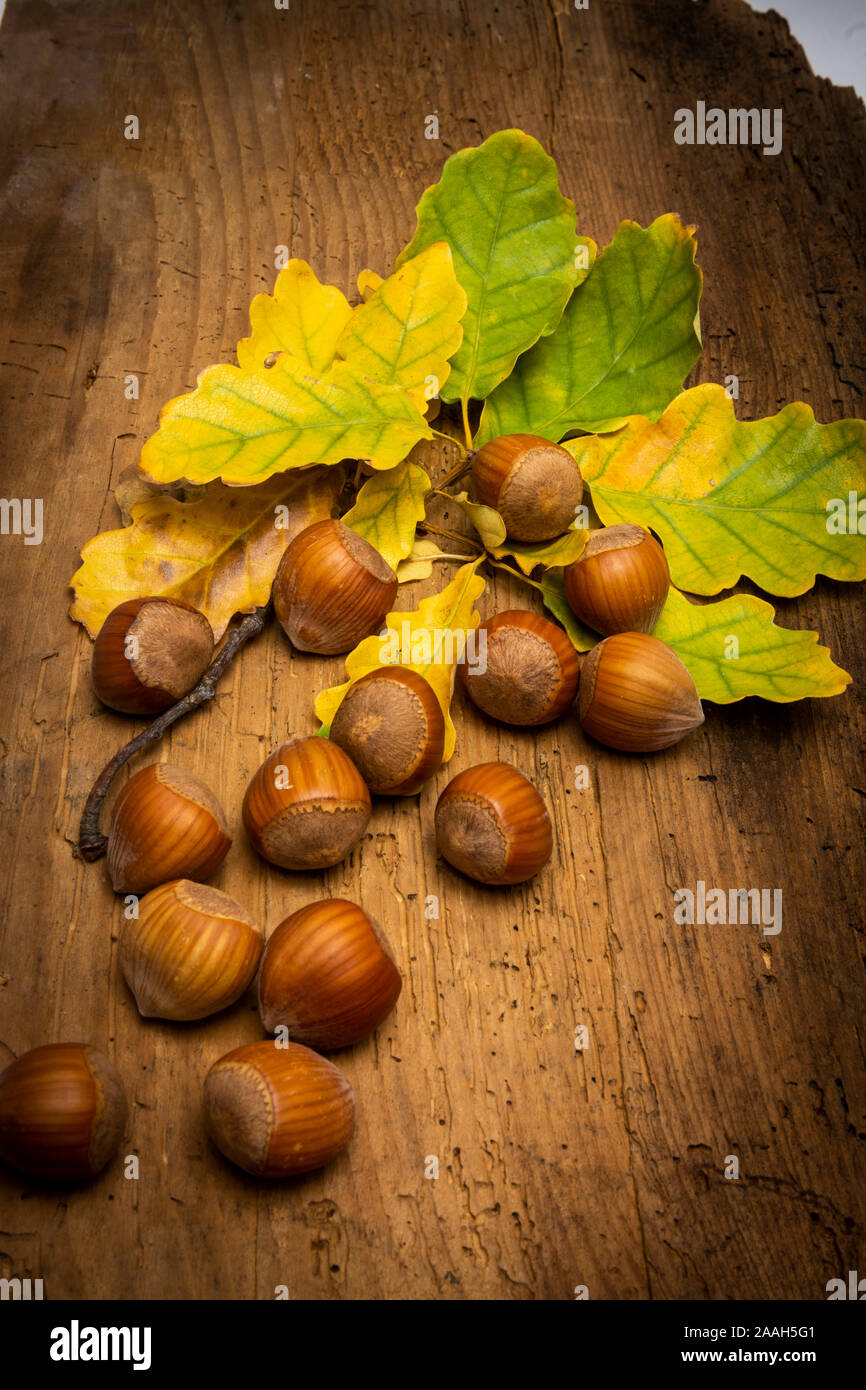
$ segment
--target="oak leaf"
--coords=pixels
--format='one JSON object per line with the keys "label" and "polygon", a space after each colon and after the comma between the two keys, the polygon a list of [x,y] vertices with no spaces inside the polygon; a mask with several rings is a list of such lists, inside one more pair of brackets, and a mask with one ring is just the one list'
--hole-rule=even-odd
{"label": "oak leaf", "polygon": [[408,391],[399,386],[377,384],[350,363],[336,359],[326,371],[316,375],[292,356],[282,353],[270,369],[247,371],[227,365],[210,366],[200,376],[195,390],[169,402],[161,412],[159,429],[143,446],[139,467],[158,483],[184,478],[197,483],[220,478],[227,484],[242,486],[257,483],[276,473],[316,463],[331,464],[350,458],[366,458],[374,468],[388,469],[402,460],[418,440],[432,438],[432,433]]}
{"label": "oak leaf", "polygon": [[417,465],[406,460],[394,468],[374,475],[361,486],[355,504],[342,518],[343,522],[367,540],[394,570],[412,552],[418,523],[425,515],[425,498],[430,488],[428,474]]}
{"label": "oak leaf", "polygon": [[582,285],[573,293],[557,328],[520,359],[513,374],[487,400],[475,442],[476,447],[498,435],[529,432],[558,442],[573,431],[603,432],[618,429],[628,417],[640,413],[656,420],[677,392],[702,351],[697,317],[703,276],[696,265],[694,229],[683,225],[678,217],[668,213],[644,229],[632,221],[622,221],[610,245],[601,252]]}
{"label": "oak leaf", "polygon": [[730,703],[752,695],[783,703],[809,697],[827,697],[842,693],[852,678],[831,660],[829,649],[818,644],[817,632],[787,629],[774,624],[774,609],[765,601],[751,595],[735,595],[720,601],[698,605],[690,603],[683,594],[672,588],[653,634],[672,647],[691,673],[701,698],[720,703]]}
{"label": "oak leaf", "polygon": [[562,536],[549,541],[535,542],[523,542],[507,539],[504,520],[496,509],[470,500],[465,492],[449,499],[457,502],[471,521],[488,552],[496,558],[512,557],[524,575],[530,575],[539,565],[545,568],[564,567],[574,562],[583,551],[589,532],[576,521]]}
{"label": "oak leaf", "polygon": [[292,259],[278,274],[273,295],[258,294],[250,306],[251,336],[240,341],[237,347],[238,366],[245,370],[263,369],[274,352],[288,353],[313,372],[322,372],[330,366],[336,354],[337,343],[352,314],[348,301],[338,288],[321,284],[310,266],[304,260]]}
{"label": "oak leaf", "polygon": [[[462,342],[461,320],[466,308],[466,294],[457,282],[450,246],[440,240],[403,264],[387,279],[381,282],[365,303],[355,309],[337,344],[339,355],[379,383],[399,385],[419,392],[419,408],[425,409],[427,395],[438,395],[449,374],[449,361]],[[432,390],[425,390],[432,378]]]}
{"label": "oak leaf", "polygon": [[234,614],[250,612],[266,603],[280,558],[292,538],[305,527],[330,516],[343,481],[341,469],[316,468],[275,476],[254,488],[236,489],[212,482],[196,501],[184,502],[165,495],[148,496],[131,504],[131,525],[98,534],[82,548],[82,565],[69,582],[76,595],[69,614],[95,637],[109,612],[118,604],[132,598],[161,595],[186,601],[205,613],[218,640]]}
{"label": "oak leaf", "polygon": [[559,193],[557,166],[536,140],[519,130],[500,130],[479,147],[461,150],[447,159],[439,182],[425,191],[417,207],[417,233],[397,261],[398,268],[433,243],[444,240],[451,246],[457,278],[469,298],[463,322],[464,335],[441,398],[447,401],[483,399],[510,373],[518,356],[555,328],[572,291],[585,275],[594,245],[575,235],[575,206]]}
{"label": "oak leaf", "polygon": [[426,537],[417,538],[410,554],[398,563],[396,570],[398,583],[402,584],[422,581],[430,577],[433,572],[434,563],[442,559],[455,558],[442,552],[436,543]]}
{"label": "oak leaf", "polygon": [[662,539],[675,585],[694,594],[712,595],[747,576],[769,593],[793,597],[810,589],[819,573],[844,581],[866,577],[866,539],[856,527],[837,533],[831,525],[831,503],[866,493],[866,422],[855,419],[819,425],[809,405],[794,402],[774,416],[751,422],[737,421],[731,400],[720,385],[704,384],[678,395],[656,423],[638,415],[616,434],[572,440],[566,445],[590,485],[596,510],[606,524],[628,521],[652,528]]}

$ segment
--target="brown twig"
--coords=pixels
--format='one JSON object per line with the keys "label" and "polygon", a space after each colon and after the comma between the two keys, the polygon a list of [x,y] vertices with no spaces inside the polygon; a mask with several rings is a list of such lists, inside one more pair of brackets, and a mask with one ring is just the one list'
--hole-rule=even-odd
{"label": "brown twig", "polygon": [[483,552],[484,547],[480,545],[470,537],[436,525],[425,520],[418,523],[419,529],[442,537],[450,541],[470,546],[476,551]]}
{"label": "brown twig", "polygon": [[264,628],[272,612],[272,600],[249,615],[235,628],[197,685],[176,704],[164,712],[144,730],[119,750],[103,770],[92,787],[81,817],[77,850],[83,859],[93,862],[105,853],[108,838],[99,831],[99,820],[103,804],[113,779],[121,767],[140,750],[160,740],[167,729],[190,712],[214,698],[218,682],[241,648]]}
{"label": "brown twig", "polygon": [[451,485],[458,480],[471,468],[474,457],[476,451],[470,449],[461,459],[457,466],[440,482],[437,485],[440,489]]}

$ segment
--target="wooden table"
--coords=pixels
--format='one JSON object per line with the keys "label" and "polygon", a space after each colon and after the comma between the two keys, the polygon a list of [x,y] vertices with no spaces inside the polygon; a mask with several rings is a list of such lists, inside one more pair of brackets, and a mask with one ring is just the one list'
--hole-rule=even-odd
{"label": "wooden table", "polygon": [[[513,124],[535,134],[554,155],[584,231],[605,243],[620,220],[676,211],[699,228],[705,352],[694,381],[739,377],[739,414],[752,419],[802,397],[823,421],[863,412],[864,108],[852,92],[815,78],[784,22],[734,0],[495,4],[488,0],[293,0],[287,12],[265,0],[10,2],[0,34],[7,184],[2,237],[4,496],[44,498],[44,544],[0,537],[2,573],[2,1041],[14,1054],[50,1040],[89,1039],[114,1058],[133,1101],[123,1152],[140,1156],[139,1180],[125,1179],[120,1158],[90,1186],[47,1188],[2,1172],[0,1274],[43,1277],[46,1297],[271,1298],[280,1284],[295,1298],[571,1299],[580,1284],[595,1298],[824,1298],[826,1281],[864,1265],[863,879],[860,595],[832,582],[778,608],[783,624],[817,629],[856,684],[844,697],[779,708],[753,700],[708,711],[705,727],[681,747],[651,758],[626,758],[587,744],[573,718],[537,735],[484,724],[458,702],[457,756],[419,800],[378,804],[367,837],[346,865],[312,878],[267,870],[244,843],[239,806],[248,776],[282,735],[314,730],[311,693],[343,675],[340,661],[294,655],[278,630],[245,651],[210,710],[179,725],[159,753],[205,778],[227,803],[238,840],[215,881],[273,926],[303,902],[328,894],[359,899],[385,926],[406,979],[397,1012],[375,1038],[338,1058],[357,1089],[360,1125],[350,1150],[323,1172],[280,1185],[244,1178],[204,1138],[199,1103],[205,1069],[228,1048],[261,1036],[251,997],[215,1021],[186,1026],[141,1021],[116,967],[120,911],[103,868],[76,860],[71,848],[88,785],[129,727],[100,709],[88,683],[89,638],[67,619],[67,582],[86,538],[119,522],[112,492],[169,398],[189,388],[205,364],[230,358],[253,294],[272,285],[274,248],[282,243],[348,292],[365,265],[385,273],[414,228],[413,207],[450,152]],[[455,770],[492,757],[515,762],[535,779],[552,809],[557,843],[552,867],[520,890],[475,888],[437,860],[431,825],[437,791]],[[783,108],[783,152],[675,145],[673,112],[696,103]],[[672,893],[701,879],[720,886],[782,888],[784,928],[675,926]],[[497,574],[481,603],[484,614],[526,600],[527,592]],[[575,765],[589,765],[590,788],[574,789]],[[440,897],[440,919],[424,920],[427,894]],[[140,400],[125,399],[127,374],[139,375]],[[425,139],[425,116],[436,112],[441,138]],[[126,115],[139,116],[139,139],[124,139]],[[725,1178],[726,1155],[739,1157],[739,1179]]]}

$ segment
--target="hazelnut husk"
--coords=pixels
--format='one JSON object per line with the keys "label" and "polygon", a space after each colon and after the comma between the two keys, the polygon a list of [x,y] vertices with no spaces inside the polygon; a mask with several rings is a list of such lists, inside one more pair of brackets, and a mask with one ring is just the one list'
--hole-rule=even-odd
{"label": "hazelnut husk", "polygon": [[328,868],[344,859],[359,842],[369,822],[371,811],[370,792],[352,760],[329,738],[315,736],[294,739],[280,745],[255,773],[248,786],[243,803],[243,821],[252,844],[261,856],[280,867],[299,870]]}
{"label": "hazelnut husk", "polygon": [[530,542],[550,540],[564,533],[573,523],[583,495],[583,481],[577,464],[567,451],[551,441],[535,435],[516,434],[497,437],[483,445],[472,458],[472,477],[478,501],[497,510],[501,514],[509,539]]}
{"label": "hazelnut husk", "polygon": [[445,727],[441,706],[431,686],[422,676],[410,668],[401,666],[386,666],[367,673],[351,685],[332,720],[328,737],[349,755],[372,793],[379,795],[408,795],[416,793],[440,766],[444,749]]}
{"label": "hazelnut husk", "polygon": [[670,587],[669,566],[662,547],[646,529],[630,523],[622,523],[591,532],[581,556],[565,569],[563,579],[566,598],[574,614],[590,628],[606,635],[629,631],[650,633],[661,615]]}
{"label": "hazelnut husk", "polygon": [[272,588],[276,616],[293,646],[300,650],[326,655],[348,652],[379,625],[395,599],[398,585],[396,574],[369,542],[339,520],[327,519],[305,528],[291,542],[282,557]]}
{"label": "hazelnut husk", "polygon": [[214,647],[213,631],[206,617],[196,609],[181,601],[164,597],[147,597],[123,602],[109,614],[94,642],[91,673],[94,690],[102,702],[113,709],[130,714],[156,714],[172,706],[196,685],[212,660]]}
{"label": "hazelnut husk", "polygon": [[441,793],[435,812],[435,831],[439,851],[452,866],[480,882],[492,885],[511,885],[523,882],[535,875],[549,860],[553,846],[551,820],[543,800],[537,790],[521,772],[507,764],[494,762],[478,765],[456,775]]}
{"label": "hazelnut husk", "polygon": [[379,926],[360,906],[342,899],[330,899],[308,905],[282,921],[267,941],[259,973],[259,1005],[263,1025],[267,1033],[285,1025],[291,1038],[318,1050],[337,1049],[355,1044],[376,1030],[395,1006],[403,981]]}
{"label": "hazelnut husk", "polygon": [[467,663],[460,667],[463,687],[473,704],[488,716],[505,723],[521,726],[535,726],[547,723],[561,716],[573,702],[578,687],[579,665],[575,649],[563,630],[543,617],[526,610],[506,610],[486,620],[478,631],[485,633],[486,669],[477,669]]}

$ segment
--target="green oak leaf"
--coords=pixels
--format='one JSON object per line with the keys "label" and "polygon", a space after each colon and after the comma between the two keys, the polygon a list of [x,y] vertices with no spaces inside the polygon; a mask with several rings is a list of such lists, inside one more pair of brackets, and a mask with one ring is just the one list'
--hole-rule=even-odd
{"label": "green oak leaf", "polygon": [[808,697],[829,697],[843,692],[852,678],[832,662],[828,648],[818,645],[818,633],[776,626],[772,605],[751,595],[737,595],[712,603],[693,605],[681,592],[672,588],[653,634],[672,647],[692,675],[701,698],[720,703],[734,702],[749,696],[785,703]]}
{"label": "green oak leaf", "polygon": [[270,369],[246,370],[222,364],[202,371],[195,390],[169,402],[160,413],[159,428],[143,447],[139,468],[161,484],[181,478],[204,483],[219,477],[231,486],[259,483],[273,474],[314,463],[334,464],[346,458],[365,458],[376,469],[388,469],[402,461],[417,441],[434,437],[409,393],[400,386],[376,384],[349,363],[337,361],[317,375],[299,360],[283,352]]}
{"label": "green oak leaf", "polygon": [[697,318],[703,276],[695,263],[695,232],[671,213],[658,218],[646,230],[630,220],[621,223],[610,245],[601,252],[583,284],[574,292],[556,331],[521,357],[512,375],[492,393],[484,408],[475,445],[504,434],[529,432],[558,442],[573,431],[602,432],[618,429],[629,416],[641,413],[656,420],[677,392],[702,351]]}
{"label": "green oak leaf", "polygon": [[847,509],[849,496],[866,494],[866,421],[844,420],[824,425],[817,423],[809,405],[791,403],[776,415],[752,422],[736,421],[732,400],[719,385],[705,384],[678,395],[656,424],[638,415],[614,435],[575,439],[566,444],[591,487],[594,506],[605,524],[628,521],[652,528],[662,540],[675,584],[693,594],[711,595],[732,586],[744,575],[770,593],[793,597],[810,589],[819,573],[848,582],[866,577],[866,539],[856,527],[837,532],[834,510]]}
{"label": "green oak leaf", "polygon": [[461,150],[447,159],[439,182],[426,190],[417,207],[418,226],[413,239],[397,260],[397,268],[431,244],[445,239],[451,247],[457,279],[467,294],[468,306],[463,319],[463,342],[451,362],[451,373],[440,394],[445,401],[484,399],[511,371],[517,358],[541,337],[553,331],[575,286],[585,277],[595,251],[594,243],[575,237],[575,206],[559,193],[557,166],[536,140],[519,130],[505,130],[495,133],[479,147]]}
{"label": "green oak leaf", "polygon": [[376,474],[368,479],[359,490],[354,506],[341,519],[371,544],[394,570],[413,550],[417,524],[425,515],[425,498],[430,488],[429,475],[419,466],[406,460],[393,468]]}

